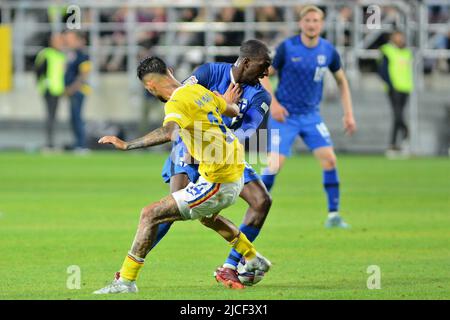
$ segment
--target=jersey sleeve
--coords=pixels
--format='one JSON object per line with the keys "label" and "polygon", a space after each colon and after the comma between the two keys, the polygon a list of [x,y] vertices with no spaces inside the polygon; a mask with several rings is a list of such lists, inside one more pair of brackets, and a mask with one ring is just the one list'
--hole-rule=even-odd
{"label": "jersey sleeve", "polygon": [[271,97],[269,93],[265,90],[259,93],[252,99],[251,104],[248,111],[244,114],[240,128],[235,131],[235,133],[239,140],[242,142],[251,137],[256,131],[261,124],[267,111],[268,111],[271,103]]}
{"label": "jersey sleeve", "polygon": [[264,116],[258,111],[255,109],[251,109],[246,112],[246,113],[242,120],[241,126],[233,132],[241,143],[245,142],[245,140],[251,137],[256,131],[263,120]]}
{"label": "jersey sleeve", "polygon": [[251,102],[250,108],[256,110],[263,116],[266,114],[269,109],[269,107],[271,104],[272,97],[271,96],[265,89],[254,96]]}
{"label": "jersey sleeve", "polygon": [[285,46],[285,42],[283,42],[277,47],[275,55],[272,62],[272,66],[277,70],[279,70],[283,67],[285,60],[285,55],[286,51]]}
{"label": "jersey sleeve", "polygon": [[210,73],[210,67],[209,63],[206,63],[199,66],[199,67],[194,70],[193,75],[197,80],[197,83],[203,86],[208,88]]}
{"label": "jersey sleeve", "polygon": [[178,124],[181,128],[185,128],[189,125],[191,121],[191,116],[190,118],[189,112],[186,108],[185,104],[179,100],[170,99],[164,106],[165,116],[163,123],[164,126],[169,122],[174,122]]}
{"label": "jersey sleeve", "polygon": [[88,57],[89,56],[84,56],[80,63],[79,67],[79,71],[82,73],[87,73],[91,71],[92,67],[91,63]]}
{"label": "jersey sleeve", "polygon": [[336,49],[334,47],[333,49],[331,61],[328,68],[333,73],[338,71],[341,67],[341,61],[340,56]]}

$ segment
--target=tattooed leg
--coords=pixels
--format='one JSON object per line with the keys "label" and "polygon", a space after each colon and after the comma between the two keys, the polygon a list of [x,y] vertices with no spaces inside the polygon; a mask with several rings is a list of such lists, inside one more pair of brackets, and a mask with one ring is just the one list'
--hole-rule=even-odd
{"label": "tattooed leg", "polygon": [[[120,282],[118,285],[121,286],[124,282],[129,284],[125,286],[134,286],[129,283],[136,281],[145,261],[145,257],[151,249],[156,237],[158,225],[163,222],[172,222],[178,220],[183,220],[174,198],[171,195],[164,198],[159,201],[149,205],[142,209],[139,223],[135,238],[131,249],[127,255],[118,274]],[[105,288],[106,291],[114,289],[117,284],[115,281],[111,286]],[[133,287],[132,290],[136,291],[137,289]]]}
{"label": "tattooed leg", "polygon": [[156,238],[159,223],[168,223],[183,219],[180,213],[175,200],[171,194],[157,202],[147,206],[142,209],[137,232],[130,252],[134,255],[140,258],[144,258],[149,253]]}
{"label": "tattooed leg", "polygon": [[[185,188],[189,183],[189,179],[187,175],[188,174],[180,173],[182,174],[177,174],[171,177],[170,180],[170,192],[171,194],[175,192]],[[171,222],[167,223],[163,223],[159,224],[158,228],[155,242],[153,242],[152,247],[152,248],[158,245],[160,241],[164,238],[170,229],[172,224]]]}

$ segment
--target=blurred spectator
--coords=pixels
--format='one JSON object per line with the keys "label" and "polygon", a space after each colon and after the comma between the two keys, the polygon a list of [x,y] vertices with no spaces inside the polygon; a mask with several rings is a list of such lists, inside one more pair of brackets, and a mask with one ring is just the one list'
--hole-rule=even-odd
{"label": "blurred spectator", "polygon": [[[243,31],[225,31],[216,33],[215,44],[217,46],[240,46],[243,40],[245,35]],[[218,22],[223,22],[229,24],[235,22],[244,22],[244,16],[242,11],[236,8],[232,7],[228,7],[224,8],[221,8],[216,20]],[[216,56],[216,62],[221,62],[234,63],[237,59],[238,55],[220,55]]]}
{"label": "blurred spectator", "polygon": [[[137,19],[138,23],[159,23],[166,22],[166,12],[164,8],[146,8],[144,9],[139,9],[137,15]],[[157,31],[139,31],[136,36],[137,38],[138,44],[145,53],[151,48],[156,45],[160,42],[161,32]]]}
{"label": "blurred spectator", "polygon": [[[440,34],[436,36],[436,41],[433,47],[434,48],[442,50],[450,50],[450,31],[449,31],[445,34]],[[437,69],[443,72],[449,72],[450,70],[450,58],[442,58],[437,60]],[[434,65],[434,61],[432,61],[431,64]]]}
{"label": "blurred spectator", "polygon": [[38,89],[40,93],[44,98],[47,110],[46,131],[46,148],[51,149],[55,148],[54,141],[54,128],[56,119],[56,115],[59,99],[64,93],[65,88],[64,79],[64,74],[66,61],[66,57],[63,51],[64,47],[64,40],[62,34],[57,33],[50,36],[49,46],[41,50],[38,54],[35,60],[35,69],[38,83]]}
{"label": "blurred spectator", "polygon": [[106,71],[115,71],[124,70],[124,65],[126,53],[125,47],[126,43],[126,37],[125,26],[126,16],[128,12],[128,7],[122,7],[115,12],[112,18],[112,22],[122,25],[117,29],[119,30],[114,31],[111,37],[112,45],[116,47],[112,49],[112,54],[110,59],[106,66]]}
{"label": "blurred spectator", "polygon": [[[273,6],[269,6],[256,9],[256,22],[267,22],[269,23],[274,22],[282,22],[283,18],[281,10],[280,10]],[[256,38],[269,44],[272,44],[280,35],[278,30],[275,29],[270,31],[260,31],[256,32]]]}
{"label": "blurred spectator", "polygon": [[114,31],[102,31],[100,40],[102,49],[99,63],[100,61],[101,70],[106,71],[115,71],[124,70],[125,52],[126,37],[125,26],[126,15],[128,10],[125,6],[115,11],[111,16],[109,12],[100,15],[101,21],[105,23],[115,23],[120,25],[113,28]]}
{"label": "blurred spectator", "polygon": [[[179,69],[189,70],[188,73],[196,66],[204,62],[204,50],[197,48],[190,48],[178,56],[176,65],[180,65]],[[199,32],[182,29],[176,34],[176,43],[181,46],[204,46],[205,38],[205,32]],[[193,22],[194,23],[205,23],[204,14],[204,9],[184,8],[178,13],[178,21],[185,23]]]}
{"label": "blurred spectator", "polygon": [[[204,32],[193,32],[181,30],[177,34],[177,39],[176,43],[183,45],[199,46],[204,45]],[[198,10],[194,8],[183,8],[179,14],[178,22],[205,22],[204,17],[204,10]]]}
{"label": "blurred spectator", "polygon": [[448,6],[438,5],[432,5],[430,6],[429,7],[429,22],[432,23],[443,23],[448,22],[450,13],[449,11],[449,7]]}
{"label": "blurred spectator", "polygon": [[343,39],[343,43],[340,44],[348,47],[352,45],[351,40],[351,34],[350,30],[351,30],[350,26],[347,24],[353,21],[353,13],[352,8],[348,7],[342,7],[339,11],[338,17],[338,21],[342,24],[346,24],[348,25],[344,26]]}
{"label": "blurred spectator", "polygon": [[[100,35],[101,46],[110,48],[103,51],[100,60],[101,69],[104,71],[120,71],[125,70],[125,63],[127,39],[126,27],[125,25],[129,11],[127,7],[122,7],[112,14],[107,12],[101,14],[101,21],[105,23],[115,23],[114,31],[103,31]],[[137,24],[142,23],[160,23],[166,21],[166,13],[164,8],[139,8],[135,17]],[[148,30],[138,28],[135,35],[137,39],[137,43],[144,52],[158,43],[160,38],[161,32],[158,31]]]}
{"label": "blurred spectator", "polygon": [[85,124],[82,115],[82,110],[86,95],[90,93],[90,88],[87,82],[89,73],[91,70],[91,64],[88,55],[83,51],[85,44],[85,40],[81,34],[73,31],[65,32],[65,39],[67,47],[69,50],[67,60],[67,67],[65,75],[65,95],[68,96],[70,103],[70,111],[71,125],[75,140],[74,144],[68,148],[78,152],[86,152],[86,143]]}
{"label": "blurred spectator", "polygon": [[[387,156],[396,155],[400,152],[409,152],[408,147],[407,140],[409,136],[408,128],[404,119],[404,110],[409,96],[413,88],[413,51],[406,47],[405,35],[402,32],[396,31],[390,35],[390,42],[384,45],[380,48],[382,55],[382,59],[380,65],[379,74],[388,87],[388,95],[391,105],[393,113],[393,124],[389,149],[387,151]],[[402,140],[399,144],[398,135],[401,131],[402,135]]]}

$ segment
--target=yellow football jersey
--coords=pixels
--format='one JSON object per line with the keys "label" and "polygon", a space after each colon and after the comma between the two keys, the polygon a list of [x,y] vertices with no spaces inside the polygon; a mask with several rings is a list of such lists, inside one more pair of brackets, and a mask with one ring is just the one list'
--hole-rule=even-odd
{"label": "yellow football jersey", "polygon": [[187,148],[189,153],[199,162],[199,172],[207,181],[217,183],[224,183],[233,182],[241,178],[244,168],[244,153],[243,148],[239,141],[229,128],[225,126],[220,115],[226,110],[226,104],[225,100],[202,86],[197,84],[186,84],[174,91],[170,99],[165,105],[165,113],[164,124],[172,121],[177,123],[181,127],[180,136]]}

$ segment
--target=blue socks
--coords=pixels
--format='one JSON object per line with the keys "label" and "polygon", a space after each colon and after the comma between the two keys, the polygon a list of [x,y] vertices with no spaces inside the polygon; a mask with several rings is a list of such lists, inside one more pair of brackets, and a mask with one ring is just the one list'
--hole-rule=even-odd
{"label": "blue socks", "polygon": [[[253,242],[259,234],[260,230],[259,228],[254,227],[243,224],[241,224],[239,230],[243,233],[244,233],[250,242]],[[228,267],[232,267],[237,268],[237,266],[242,257],[242,255],[240,254],[233,248],[225,262],[225,263]]]}
{"label": "blue socks", "polygon": [[152,249],[156,246],[165,235],[171,227],[172,223],[162,223],[158,225],[158,228],[156,240],[152,247]]}
{"label": "blue socks", "polygon": [[323,183],[325,191],[327,195],[328,207],[328,212],[337,212],[339,208],[339,200],[340,196],[339,191],[339,181],[336,168],[331,170],[323,170]]}
{"label": "blue socks", "polygon": [[[328,212],[337,212],[339,209],[340,192],[339,191],[339,181],[336,167],[335,169],[329,170],[323,170],[323,181],[324,189],[327,195],[328,207]],[[261,176],[262,180],[266,187],[268,191],[271,191],[275,181],[276,174],[272,174],[267,167],[265,168]]]}
{"label": "blue socks", "polygon": [[[246,235],[250,242],[253,242],[259,234],[260,230],[259,228],[254,227],[243,224],[241,224],[239,229]],[[156,240],[152,247],[152,250],[156,246],[165,235],[171,227],[172,223],[161,223],[158,227],[157,236]],[[242,255],[238,253],[235,249],[232,249],[225,263],[236,268],[238,264],[242,257]]]}
{"label": "blue socks", "polygon": [[269,192],[270,192],[273,186],[275,180],[276,174],[271,173],[268,168],[265,168],[261,176],[262,180],[266,187]]}
{"label": "blue socks", "polygon": [[[324,189],[327,195],[328,207],[328,212],[337,212],[339,209],[339,202],[340,198],[339,187],[339,181],[337,172],[336,168],[331,170],[323,170],[323,181]],[[262,180],[266,187],[269,192],[274,185],[276,174],[272,174],[266,167],[261,176]]]}

